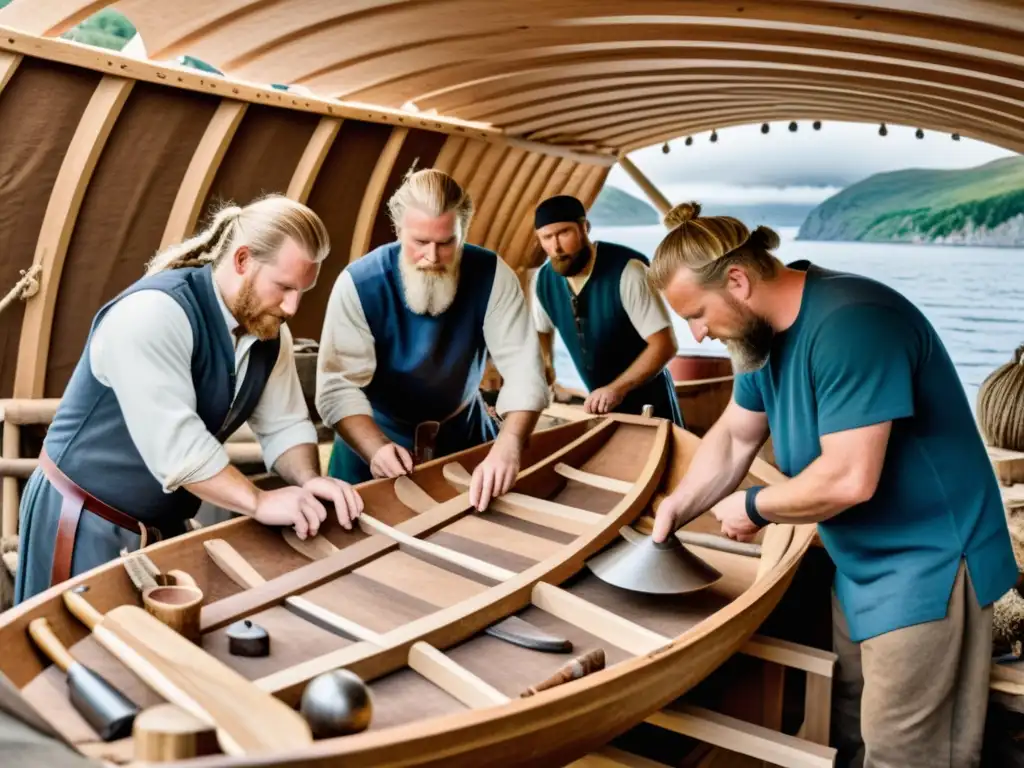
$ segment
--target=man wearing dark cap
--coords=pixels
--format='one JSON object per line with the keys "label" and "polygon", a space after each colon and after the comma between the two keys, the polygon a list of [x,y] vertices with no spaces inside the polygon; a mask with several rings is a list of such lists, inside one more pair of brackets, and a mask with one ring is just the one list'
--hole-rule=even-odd
{"label": "man wearing dark cap", "polygon": [[648,260],[640,253],[623,245],[589,240],[590,225],[582,202],[573,196],[561,195],[542,200],[535,212],[535,232],[540,245],[548,258],[532,278],[532,318],[549,366],[554,332],[556,328],[589,392],[583,407],[588,413],[601,414],[612,412],[640,414],[644,405],[652,405],[654,415],[684,425],[671,377],[665,366],[676,353],[677,345],[670,319],[661,298],[649,290],[646,279]]}

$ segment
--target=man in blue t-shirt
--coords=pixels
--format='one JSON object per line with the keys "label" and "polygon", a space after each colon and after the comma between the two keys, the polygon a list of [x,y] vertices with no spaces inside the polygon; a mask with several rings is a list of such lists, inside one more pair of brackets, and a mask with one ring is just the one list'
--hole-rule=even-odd
{"label": "man in blue t-shirt", "polygon": [[646,279],[647,259],[639,252],[615,243],[590,241],[586,211],[580,199],[569,195],[559,195],[543,200],[535,209],[534,224],[536,237],[547,258],[531,280],[531,313],[546,359],[545,364],[549,385],[554,379],[552,359],[553,334],[557,330],[589,394],[583,406],[588,413],[601,414],[611,412],[640,414],[646,404],[652,406],[653,415],[683,425],[674,383],[666,366],[678,349],[668,313],[660,296],[651,291]]}
{"label": "man in blue t-shirt", "polygon": [[[785,266],[770,252],[779,246],[777,234],[761,226],[752,233],[731,217],[699,217],[698,205],[668,218],[677,224],[658,248],[650,270],[652,286],[663,292],[670,307],[688,321],[695,339],[718,338],[728,346],[737,369],[733,400],[702,442],[686,476],[658,509],[653,539],[658,542],[711,507],[726,536],[746,541],[767,523],[814,524],[836,567],[833,603],[834,643],[839,659],[835,689],[838,763],[871,766],[975,766],[979,765],[991,663],[992,603],[1014,586],[1018,576],[997,482],[953,363],[931,324],[909,300],[879,282],[801,261]],[[778,466],[791,479],[772,485],[735,491],[770,432]]]}

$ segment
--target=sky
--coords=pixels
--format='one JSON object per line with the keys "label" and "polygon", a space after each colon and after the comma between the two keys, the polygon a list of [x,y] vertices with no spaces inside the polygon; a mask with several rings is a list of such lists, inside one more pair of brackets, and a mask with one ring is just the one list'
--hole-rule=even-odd
{"label": "sky", "polygon": [[[759,124],[720,129],[716,143],[709,142],[710,132],[695,134],[692,146],[685,146],[684,137],[671,141],[669,154],[663,154],[661,144],[632,152],[629,159],[673,202],[692,198],[707,203],[818,203],[851,184],[879,172],[912,168],[968,168],[1017,153],[967,138],[954,141],[949,134],[926,131],[924,139],[915,139],[915,127],[887,125],[888,136],[880,137],[878,124],[823,122],[820,132],[812,129],[812,121],[799,121],[797,133],[788,131],[788,122],[770,123],[770,133],[762,135]],[[614,166],[606,183],[646,199],[621,167]]]}

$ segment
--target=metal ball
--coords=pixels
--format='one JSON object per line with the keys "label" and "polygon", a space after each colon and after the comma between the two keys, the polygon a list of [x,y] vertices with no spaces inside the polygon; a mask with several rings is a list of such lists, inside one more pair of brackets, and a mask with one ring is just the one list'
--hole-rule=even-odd
{"label": "metal ball", "polygon": [[344,669],[339,669],[316,676],[304,689],[299,710],[311,728],[314,738],[328,738],[360,732],[369,726],[372,716],[373,704],[370,690],[356,674]]}

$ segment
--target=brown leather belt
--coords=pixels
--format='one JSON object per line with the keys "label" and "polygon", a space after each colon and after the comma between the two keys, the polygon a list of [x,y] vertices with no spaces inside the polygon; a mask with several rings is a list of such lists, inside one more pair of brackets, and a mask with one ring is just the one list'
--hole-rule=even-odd
{"label": "brown leather belt", "polygon": [[158,529],[143,525],[136,519],[106,504],[79,487],[58,468],[43,450],[39,456],[39,466],[49,481],[63,497],[61,512],[54,549],[51,574],[51,586],[70,579],[73,552],[77,529],[83,508],[116,525],[141,536],[140,548],[145,547],[149,539],[159,540],[161,535]]}

